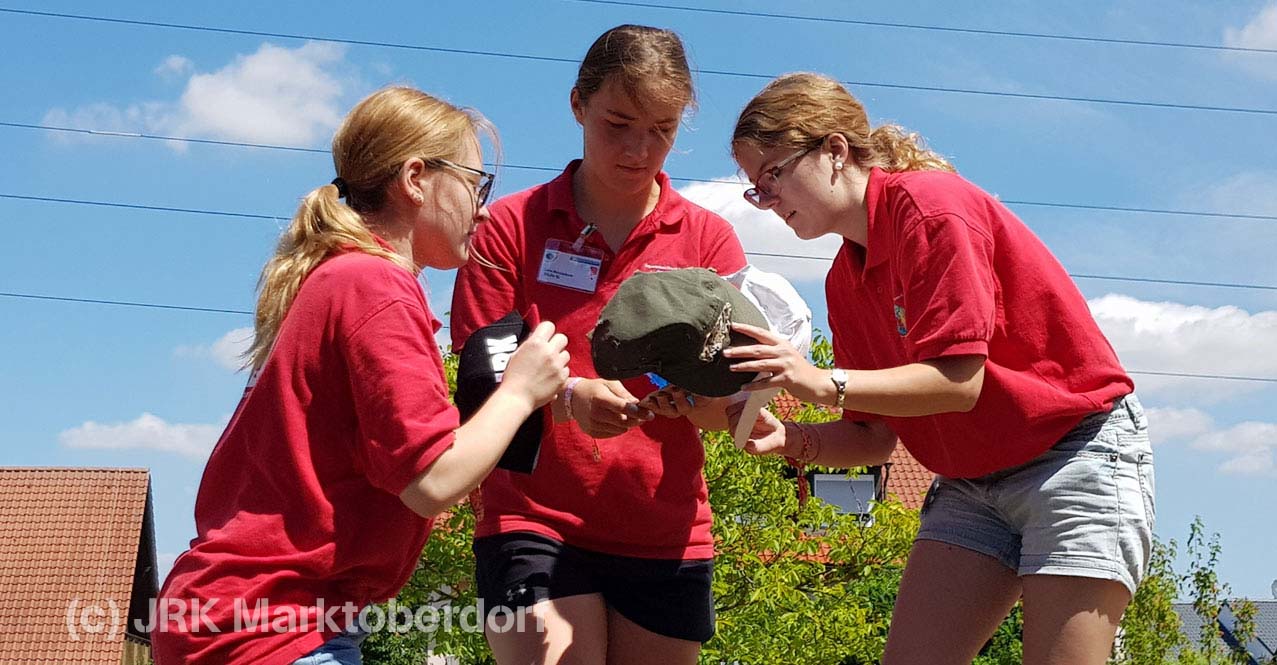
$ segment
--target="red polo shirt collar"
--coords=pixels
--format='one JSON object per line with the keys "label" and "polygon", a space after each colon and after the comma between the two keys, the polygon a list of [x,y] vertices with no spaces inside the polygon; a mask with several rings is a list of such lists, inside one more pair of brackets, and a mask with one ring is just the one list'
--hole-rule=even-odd
{"label": "red polo shirt collar", "polygon": [[870,171],[865,196],[867,215],[867,241],[864,266],[865,272],[889,258],[892,241],[892,226],[884,206],[884,192],[886,185],[887,174],[881,168],[873,167]]}
{"label": "red polo shirt collar", "polygon": [[[643,222],[651,221],[662,226],[670,226],[679,222],[687,215],[687,202],[672,189],[670,178],[663,170],[656,177],[660,192],[656,206],[650,214],[644,218]],[[547,197],[550,211],[562,211],[577,219],[579,217],[574,203],[573,184],[573,177],[583,160],[578,159],[570,162],[561,174],[547,184]]]}

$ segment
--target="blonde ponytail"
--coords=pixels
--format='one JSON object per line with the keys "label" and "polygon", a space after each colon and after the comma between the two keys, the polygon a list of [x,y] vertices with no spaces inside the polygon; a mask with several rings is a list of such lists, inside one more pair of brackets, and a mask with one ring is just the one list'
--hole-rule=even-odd
{"label": "blonde ponytail", "polygon": [[336,186],[329,184],[312,191],[304,197],[289,226],[279,240],[275,254],[265,265],[259,278],[254,341],[247,354],[249,366],[256,371],[265,363],[284,319],[304,280],[320,263],[338,249],[349,248],[386,259],[414,273],[418,270],[409,259],[381,246],[356,212],[339,200]]}

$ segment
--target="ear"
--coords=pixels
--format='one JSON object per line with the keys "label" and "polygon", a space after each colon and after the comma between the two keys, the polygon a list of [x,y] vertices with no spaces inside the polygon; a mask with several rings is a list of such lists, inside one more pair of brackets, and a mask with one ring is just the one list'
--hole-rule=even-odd
{"label": "ear", "polygon": [[578,124],[584,125],[585,105],[585,101],[582,99],[578,89],[574,86],[570,93],[570,105],[574,116]]}
{"label": "ear", "polygon": [[823,151],[829,154],[832,160],[836,162],[842,162],[848,164],[854,163],[851,153],[850,146],[845,136],[840,133],[836,132],[826,137],[824,142]]}
{"label": "ear", "polygon": [[406,202],[419,205],[424,201],[425,193],[422,187],[420,179],[427,169],[422,159],[415,157],[407,160],[402,164],[398,174],[392,184],[392,196]]}

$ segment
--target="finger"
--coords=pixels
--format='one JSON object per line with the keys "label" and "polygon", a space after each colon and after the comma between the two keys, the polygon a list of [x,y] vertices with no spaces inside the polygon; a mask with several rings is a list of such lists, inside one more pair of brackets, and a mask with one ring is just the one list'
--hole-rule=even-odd
{"label": "finger", "polygon": [[741,391],[750,392],[767,389],[775,387],[783,387],[786,385],[780,376],[774,375],[773,376],[757,379],[741,386]]}
{"label": "finger", "polygon": [[731,364],[728,369],[733,372],[743,373],[756,372],[768,372],[773,374],[777,374],[783,372],[785,367],[783,362],[775,359],[764,359],[758,360],[743,361]]}
{"label": "finger", "polygon": [[541,321],[528,337],[527,341],[537,340],[538,341],[546,341],[551,339],[555,333],[555,327],[553,323],[549,321]]}
{"label": "finger", "polygon": [[563,351],[567,348],[568,341],[567,337],[561,333],[555,333],[549,340],[549,344],[552,350],[557,351]]}
{"label": "finger", "polygon": [[769,358],[778,358],[787,355],[788,348],[782,345],[772,345],[759,344],[751,345],[730,347],[723,350],[724,356],[728,358],[739,358],[743,359],[748,358],[758,359]]}
{"label": "finger", "polygon": [[635,402],[639,401],[634,395],[627,390],[623,384],[618,381],[612,380],[606,380],[604,384],[612,394],[620,398],[626,402]]}
{"label": "finger", "polygon": [[767,329],[742,323],[732,323],[732,330],[746,335],[766,344],[777,344],[781,339],[779,336]]}

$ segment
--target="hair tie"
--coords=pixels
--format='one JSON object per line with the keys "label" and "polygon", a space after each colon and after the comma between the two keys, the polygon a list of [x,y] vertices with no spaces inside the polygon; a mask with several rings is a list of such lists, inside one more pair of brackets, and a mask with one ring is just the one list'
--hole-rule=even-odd
{"label": "hair tie", "polygon": [[349,189],[345,180],[340,177],[336,177],[330,183],[335,186],[338,192],[338,198],[349,198]]}

